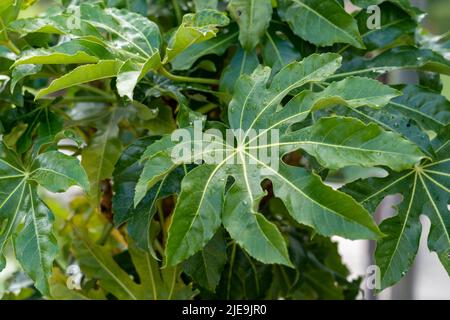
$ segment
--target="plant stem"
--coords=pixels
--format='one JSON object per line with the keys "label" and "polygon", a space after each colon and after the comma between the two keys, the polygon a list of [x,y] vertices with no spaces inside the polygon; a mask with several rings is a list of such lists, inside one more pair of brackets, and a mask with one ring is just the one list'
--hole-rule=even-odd
{"label": "plant stem", "polygon": [[98,102],[113,103],[117,101],[116,98],[112,97],[108,97],[90,96],[81,96],[77,97],[74,97],[62,99],[60,103],[68,103],[87,102]]}
{"label": "plant stem", "polygon": [[15,46],[13,42],[8,39],[6,43],[5,42],[6,47],[10,49],[12,51],[17,55],[21,54],[20,53],[20,50]]}
{"label": "plant stem", "polygon": [[231,281],[231,277],[232,275],[235,258],[236,252],[236,242],[234,242],[230,259],[230,264],[228,276],[227,291],[227,299],[230,299]]}
{"label": "plant stem", "polygon": [[160,221],[162,233],[162,240],[163,246],[166,242],[166,236],[167,238],[166,232],[166,228],[165,224],[164,213],[163,209],[162,202],[160,199],[157,203],[157,208],[158,216]]}
{"label": "plant stem", "polygon": [[179,26],[182,22],[182,12],[180,6],[178,2],[180,0],[172,0],[172,2],[176,17],[178,25],[179,23]]}
{"label": "plant stem", "polygon": [[100,245],[104,245],[106,242],[113,228],[113,224],[112,223],[108,223],[104,226],[101,237],[99,238],[98,243]]}
{"label": "plant stem", "polygon": [[217,108],[218,106],[212,103],[210,103],[205,105],[204,105],[196,110],[198,112],[203,113],[201,114],[206,114],[213,110]]}
{"label": "plant stem", "polygon": [[89,91],[93,93],[95,93],[103,97],[107,97],[110,98],[111,96],[103,90],[92,86],[91,85],[83,84],[79,84],[78,87],[84,90]]}
{"label": "plant stem", "polygon": [[159,70],[161,74],[171,80],[176,81],[187,82],[198,83],[214,85],[218,85],[219,84],[219,80],[215,79],[203,78],[198,78],[183,76],[175,75],[171,73],[166,69],[162,66]]}
{"label": "plant stem", "polygon": [[0,18],[0,26],[2,30],[1,33],[3,33],[4,37],[4,45],[17,55],[21,54],[20,53],[20,51],[9,38],[6,27],[4,23],[2,18]]}

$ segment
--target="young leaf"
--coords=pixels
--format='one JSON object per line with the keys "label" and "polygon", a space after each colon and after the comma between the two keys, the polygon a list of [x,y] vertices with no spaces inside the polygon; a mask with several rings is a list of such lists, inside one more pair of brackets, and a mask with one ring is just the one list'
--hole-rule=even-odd
{"label": "young leaf", "polygon": [[233,32],[220,34],[216,37],[200,43],[195,44],[189,47],[184,50],[174,58],[171,62],[172,68],[175,70],[185,70],[190,69],[195,62],[200,58],[206,55],[212,54],[219,55],[223,54],[231,45],[231,44],[235,43],[238,36],[238,31]]}
{"label": "young leaf", "polygon": [[38,49],[27,51],[13,64],[13,67],[25,64],[73,64],[96,63],[101,59],[107,60],[109,59],[113,59],[114,57],[105,47],[98,43],[87,39],[74,39],[46,50],[42,49]]}
{"label": "young leaf", "polygon": [[161,63],[159,52],[155,52],[143,65],[139,65],[135,64],[132,60],[127,60],[120,68],[117,75],[117,90],[120,96],[127,96],[132,102],[133,98],[133,93],[136,86],[139,81],[151,70],[155,70],[159,67]]}
{"label": "young leaf", "polygon": [[214,10],[207,9],[193,14],[188,14],[183,17],[183,22],[173,35],[166,50],[166,55],[163,62],[166,63],[171,61],[183,51],[193,45],[210,39],[216,36],[218,31],[217,27],[221,27],[225,26],[229,23],[229,19],[224,14]]}
{"label": "young leaf", "polygon": [[374,14],[365,10],[361,10],[355,17],[358,23],[358,27],[361,33],[362,38],[365,45],[368,50],[372,50],[384,48],[398,42],[407,44],[413,42],[414,33],[417,26],[416,21],[410,15],[403,11],[398,9],[398,7],[388,2],[385,2],[379,6],[382,13],[380,16],[380,24],[379,28],[368,29],[368,20]]}

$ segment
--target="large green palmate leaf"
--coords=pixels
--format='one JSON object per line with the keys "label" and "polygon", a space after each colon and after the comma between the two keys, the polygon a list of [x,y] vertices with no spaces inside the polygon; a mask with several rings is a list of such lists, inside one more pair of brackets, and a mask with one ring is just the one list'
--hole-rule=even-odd
{"label": "large green palmate leaf", "polygon": [[[53,263],[58,251],[57,243],[52,231],[52,215],[47,207],[38,195],[37,189],[38,185],[54,192],[66,191],[70,186],[79,185],[85,188],[88,187],[86,175],[76,158],[70,157],[56,151],[49,151],[41,154],[31,163],[24,166],[11,150],[9,150],[3,142],[0,146],[0,223],[2,227],[0,235],[0,269],[5,268],[5,259],[3,255],[6,243],[13,237],[15,238],[14,245],[16,256],[26,273],[33,279],[36,287],[45,295],[49,294],[48,278],[50,277]],[[18,227],[23,221],[23,229]]]}
{"label": "large green palmate leaf", "polygon": [[450,274],[450,265],[448,257],[450,250],[450,221],[448,208],[450,189],[450,160],[448,147],[444,147],[437,153],[437,157],[432,162],[426,161],[415,167],[411,170],[396,174],[392,174],[388,177],[383,179],[373,178],[367,181],[358,181],[345,187],[345,191],[351,194],[363,205],[373,212],[386,195],[399,194],[403,196],[401,203],[396,206],[397,212],[394,216],[386,219],[381,223],[380,229],[388,236],[378,241],[375,256],[376,262],[381,271],[381,289],[391,286],[399,281],[410,269],[418,250],[422,227],[419,217],[422,214],[426,215],[431,222],[431,227],[428,239],[428,246],[430,250],[436,252],[446,271]]}
{"label": "large green palmate leaf", "polygon": [[329,46],[335,43],[347,43],[358,48],[365,48],[359,33],[356,21],[344,9],[337,1],[331,0],[316,1],[314,0],[281,0],[279,3],[279,14],[284,21],[288,22],[294,32],[302,38],[318,46]]}
{"label": "large green palmate leaf", "polygon": [[239,39],[242,46],[247,52],[255,48],[268,27],[272,16],[272,5],[271,0],[231,0],[228,5],[228,9],[234,20],[238,23],[240,30],[239,35]]}
{"label": "large green palmate leaf", "polygon": [[[37,0],[0,0],[0,269],[9,268],[0,274],[0,299],[355,299],[358,295],[362,278],[350,280],[332,237],[376,240],[375,259],[381,281],[378,290],[394,285],[410,270],[418,250],[424,218],[432,222],[427,244],[450,276],[450,147],[450,103],[444,96],[449,67],[450,34],[433,35],[421,24],[424,14],[408,0],[195,0],[191,1],[147,0],[62,0],[49,7],[44,3],[23,12]],[[399,198],[392,216],[386,217],[380,205],[389,194]],[[404,70],[417,72],[417,84],[404,84]],[[31,279],[18,295],[11,291],[25,275]],[[11,266],[19,271],[9,276]],[[70,189],[69,194],[53,195]]]}
{"label": "large green palmate leaf", "polygon": [[147,252],[137,247],[132,243],[130,244],[129,251],[135,268],[139,276],[140,281],[139,284],[132,280],[127,272],[124,271],[114,260],[109,253],[101,246],[92,242],[88,235],[75,228],[75,244],[74,251],[77,258],[83,271],[88,276],[99,280],[101,286],[114,295],[116,298],[126,300],[187,299],[193,296],[192,288],[182,282],[179,278],[181,270],[177,267],[171,268],[160,269],[158,262]]}
{"label": "large green palmate leaf", "polygon": [[[192,140],[191,134],[196,130],[185,129],[189,136],[174,139],[170,136],[166,136],[150,145],[141,157],[144,167],[136,187],[134,203],[138,205],[147,191],[182,163],[205,162],[191,171],[184,177],[168,234],[166,253],[168,265],[173,265],[193,255],[207,244],[222,224],[236,242],[254,258],[265,263],[277,263],[291,266],[284,238],[276,226],[258,211],[258,205],[265,194],[260,183],[267,179],[277,186],[275,192],[283,201],[292,217],[300,223],[313,227],[317,232],[327,235],[337,234],[352,239],[360,238],[373,239],[382,235],[366,210],[345,194],[325,186],[319,177],[302,168],[292,167],[282,163],[277,168],[259,158],[257,151],[273,145],[281,149],[273,151],[277,160],[286,152],[301,148],[320,161],[325,167],[336,168],[349,165],[370,166],[384,165],[399,170],[410,168],[424,158],[418,148],[397,134],[388,132],[373,124],[367,126],[357,119],[336,117],[323,119],[309,127],[281,135],[280,141],[271,140],[255,146],[252,142],[258,141],[258,136],[251,133],[253,129],[260,129],[259,136],[273,128],[282,128],[292,123],[294,118],[299,119],[313,110],[343,103],[357,108],[363,106],[381,108],[400,93],[371,79],[351,78],[332,84],[321,92],[306,91],[311,98],[303,100],[304,91],[281,107],[280,103],[295,89],[327,78],[340,67],[340,56],[333,54],[314,54],[299,62],[290,63],[274,75],[269,86],[270,68],[259,67],[250,75],[242,75],[237,81],[233,98],[228,107],[228,120],[235,133],[236,144],[221,140],[220,133],[208,131]],[[192,152],[175,159],[184,144]],[[198,149],[199,143],[210,143],[208,148]],[[219,159],[213,156],[218,154],[224,155]],[[326,134],[334,129],[336,134]],[[307,208],[299,212],[298,207]],[[336,203],[346,203],[337,207]]]}

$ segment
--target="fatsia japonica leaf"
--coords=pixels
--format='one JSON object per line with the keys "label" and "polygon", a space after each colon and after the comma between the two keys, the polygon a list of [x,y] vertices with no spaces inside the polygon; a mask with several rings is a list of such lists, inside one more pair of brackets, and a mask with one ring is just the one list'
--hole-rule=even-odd
{"label": "fatsia japonica leaf", "polygon": [[57,79],[52,81],[48,87],[40,90],[36,95],[36,99],[40,98],[55,92],[77,85],[92,81],[99,80],[116,76],[122,65],[122,62],[115,60],[102,60],[95,64],[89,64],[78,67],[72,71],[61,77]]}
{"label": "fatsia japonica leaf", "polygon": [[212,165],[198,167],[189,172],[183,180],[181,186],[181,190],[174,213],[172,223],[169,230],[167,246],[167,264],[172,265],[184,260],[202,248],[213,236],[216,231],[219,227],[221,222],[220,212],[217,208],[222,208],[224,199],[224,195],[226,182],[225,175],[219,171],[220,167]]}
{"label": "fatsia japonica leaf", "polygon": [[407,117],[417,122],[423,130],[431,130],[437,133],[444,127],[450,123],[450,103],[444,96],[420,86],[408,85],[402,88],[403,95],[391,101],[390,105],[400,111]]}
{"label": "fatsia japonica leaf", "polygon": [[[310,82],[317,82],[328,77],[340,67],[340,57],[334,54],[310,55],[300,62],[292,62],[275,74],[269,84],[270,68],[259,67],[250,75],[242,75],[237,82],[232,100],[228,108],[228,119],[232,129],[239,129],[235,135],[237,146],[228,144],[220,139],[212,139],[211,133],[205,132],[199,140],[173,140],[171,136],[166,136],[150,145],[141,158],[145,166],[136,186],[135,206],[139,204],[146,192],[183,162],[201,161],[203,156],[213,153],[225,152],[224,160],[212,164],[206,163],[195,168],[184,177],[169,231],[166,252],[168,265],[173,265],[188,258],[205,246],[222,223],[233,239],[254,258],[265,263],[277,263],[291,266],[284,238],[276,226],[258,211],[258,204],[265,195],[260,182],[267,179],[277,186],[275,193],[283,200],[290,214],[300,223],[313,227],[320,233],[327,235],[337,234],[349,238],[378,238],[382,235],[366,210],[349,197],[324,185],[320,178],[303,169],[280,164],[280,169],[275,169],[260,160],[254,151],[271,145],[250,145],[258,136],[249,137],[250,129],[259,128],[261,134],[272,128],[285,124],[299,113],[342,103],[358,107],[366,105],[373,108],[379,108],[387,104],[399,92],[374,80],[362,78],[350,78],[333,84],[319,93],[308,92],[315,97],[304,102],[304,107],[298,106],[305,100],[296,96],[277,112],[280,103],[291,91]],[[412,167],[424,157],[417,147],[396,134],[384,131],[374,124],[368,126],[356,119],[335,117],[320,120],[312,126],[282,135],[280,141],[274,144],[281,147],[280,159],[284,152],[302,148],[320,161],[325,167],[334,168],[350,165],[372,166],[385,165],[398,170]],[[195,152],[175,162],[173,156],[184,143]],[[212,143],[213,148],[200,149],[197,154],[196,147],[198,142]],[[274,115],[285,110],[287,114],[272,126]],[[299,207],[309,208],[299,213],[295,209]],[[345,210],[335,203],[346,203]],[[233,182],[227,187],[229,179]],[[234,162],[229,159],[239,159]]]}
{"label": "fatsia japonica leaf", "polygon": [[425,152],[431,156],[433,152],[430,138],[425,131],[431,131],[438,133],[444,130],[449,123],[450,108],[450,104],[443,96],[419,86],[409,85],[399,87],[402,91],[403,95],[393,99],[383,108],[377,110],[372,108],[365,107],[356,109],[351,106],[347,108],[336,108],[331,110],[342,115],[346,115],[358,118],[367,123],[373,122],[388,130],[396,132],[418,145]]}
{"label": "fatsia japonica leaf", "polygon": [[215,37],[218,31],[218,27],[222,27],[228,25],[229,19],[222,13],[218,11],[209,9],[205,9],[194,14],[184,14],[182,23],[172,36],[166,49],[166,55],[163,62],[169,62],[186,49],[195,44],[197,44]]}
{"label": "fatsia japonica leaf", "polygon": [[268,27],[272,16],[272,4],[271,0],[231,0],[228,5],[228,9],[232,17],[238,24],[240,29],[239,36],[239,40],[243,48],[247,51],[254,49],[264,34]]}
{"label": "fatsia japonica leaf", "polygon": [[416,16],[421,14],[423,12],[418,8],[416,7],[411,4],[410,0],[351,0],[352,3],[360,7],[365,8],[366,8],[373,5],[377,5],[388,2],[395,4],[397,6],[407,12],[413,17],[417,17]]}
{"label": "fatsia japonica leaf", "polygon": [[81,269],[85,272],[88,277],[98,279],[101,287],[102,287],[119,299],[130,300],[176,299],[189,298],[193,295],[192,289],[183,283],[179,278],[180,271],[176,268],[166,268],[161,270],[157,261],[151,257],[149,253],[136,247],[132,242],[130,245],[129,250],[134,265],[140,278],[140,284],[136,283],[114,260],[110,254],[101,246],[94,243],[87,234],[75,228],[75,254],[80,264]]}
{"label": "fatsia japonica leaf", "polygon": [[268,31],[265,34],[264,43],[262,51],[262,55],[264,60],[264,63],[272,68],[272,72],[274,73],[278,71],[283,67],[293,61],[298,59],[300,57],[300,53],[298,52],[290,41],[281,37],[274,32]]}
{"label": "fatsia japonica leaf", "polygon": [[364,106],[369,106],[368,110],[379,109],[384,106],[393,98],[401,94],[396,90],[378,82],[378,81],[360,77],[348,77],[346,79],[333,83],[323,90],[318,92],[313,92],[309,90],[304,90],[293,98],[281,109],[276,112],[271,119],[269,129],[276,128],[280,128],[303,120],[312,112],[326,108],[335,105],[344,105],[352,109]]}
{"label": "fatsia japonica leaf", "polygon": [[233,31],[229,33],[222,33],[215,37],[206,41],[192,45],[184,50],[174,58],[171,62],[172,68],[175,70],[186,70],[192,67],[193,64],[200,58],[206,55],[214,54],[219,55],[223,54],[231,45],[237,41],[238,33],[237,31]]}
{"label": "fatsia japonica leaf", "polygon": [[432,162],[426,161],[410,170],[395,174],[383,179],[374,178],[367,181],[358,181],[345,187],[345,191],[351,194],[363,205],[373,212],[386,195],[397,194],[402,194],[402,202],[396,206],[396,214],[392,217],[386,219],[381,223],[380,229],[388,236],[378,241],[375,254],[376,262],[381,271],[381,290],[398,282],[410,269],[418,250],[422,227],[419,217],[422,214],[426,215],[431,222],[431,227],[428,239],[428,246],[430,250],[436,252],[445,269],[450,275],[450,266],[448,256],[450,248],[450,223],[448,206],[450,190],[450,162],[448,148],[443,148]]}
{"label": "fatsia japonica leaf", "polygon": [[[17,295],[7,294],[6,298],[111,299],[353,299],[358,295],[360,280],[346,281],[350,271],[344,266],[331,237],[377,240],[375,259],[380,268],[381,290],[398,282],[413,264],[421,235],[420,214],[432,221],[427,243],[450,275],[449,163],[450,103],[441,95],[446,85],[444,75],[450,75],[448,35],[434,36],[420,25],[423,14],[407,0],[196,0],[192,1],[144,0],[64,0],[52,7],[19,12],[35,0],[2,0],[0,10],[0,271],[12,253],[34,284]],[[386,195],[400,195],[395,214],[377,225],[372,215]],[[385,85],[394,79],[380,75],[405,69],[418,72],[418,84]],[[56,195],[70,189],[70,195]]]}
{"label": "fatsia japonica leaf", "polygon": [[33,75],[41,71],[42,67],[41,65],[27,64],[26,64],[15,67],[12,72],[12,76],[10,88],[10,92],[13,93],[16,86],[20,81],[28,76]]}
{"label": "fatsia japonica leaf", "polygon": [[103,123],[99,124],[99,130],[89,143],[89,145],[84,148],[83,147],[81,163],[85,170],[88,176],[90,187],[90,197],[94,206],[98,206],[101,194],[101,184],[103,180],[111,177],[117,160],[118,160],[122,149],[122,145],[118,136],[119,129],[117,124],[121,117],[117,108],[113,108],[113,110],[109,110],[110,114],[107,115]]}
{"label": "fatsia japonica leaf", "polygon": [[347,166],[357,165],[367,167],[379,165],[386,166],[396,171],[400,171],[412,167],[421,160],[424,156],[417,146],[395,133],[385,131],[375,124],[371,123],[366,125],[360,121],[353,118],[335,117],[321,119],[311,126],[285,135],[281,140],[280,144],[286,152],[300,148],[312,155],[324,166],[331,169],[338,169]]}
{"label": "fatsia japonica leaf", "polygon": [[244,73],[249,74],[257,67],[259,63],[257,54],[255,50],[249,52],[244,50],[239,46],[230,63],[224,70],[221,77],[220,82],[220,90],[226,92],[233,93],[235,84],[237,79]]}
{"label": "fatsia japonica leaf", "polygon": [[223,231],[219,229],[219,230],[214,236],[206,245],[202,250],[191,257],[183,263],[183,270],[194,279],[203,287],[213,292],[214,292],[221,278],[221,274],[227,261],[226,244]]}
{"label": "fatsia japonica leaf", "polygon": [[146,75],[149,71],[157,69],[161,64],[160,60],[161,60],[160,56],[158,52],[156,52],[142,65],[137,64],[130,59],[123,63],[120,67],[117,77],[117,85],[116,83],[117,90],[120,96],[125,96],[132,100],[133,100],[133,95],[134,89],[139,81]]}
{"label": "fatsia japonica leaf", "polygon": [[[0,185],[2,192],[0,198],[0,221],[4,227],[0,236],[0,270],[5,267],[4,251],[6,243],[13,237],[16,256],[25,271],[33,280],[37,288],[45,295],[49,294],[48,278],[51,274],[53,263],[58,251],[57,243],[52,231],[52,215],[44,202],[39,198],[37,190],[38,185],[55,192],[66,191],[70,186],[77,185],[87,188],[87,177],[77,159],[55,151],[51,151],[40,154],[31,164],[23,165],[13,152],[3,142],[0,146]],[[23,221],[23,228],[18,228]]]}
{"label": "fatsia japonica leaf", "polygon": [[53,47],[49,50],[39,49],[23,53],[20,58],[16,60],[12,67],[25,64],[73,64],[96,63],[101,59],[113,59],[114,57],[105,47],[98,43],[88,39],[84,39],[80,38],[69,41]]}
{"label": "fatsia japonica leaf", "polygon": [[382,13],[380,16],[380,28],[368,28],[367,24],[373,13],[365,10],[360,11],[355,18],[358,23],[358,27],[361,33],[362,38],[365,45],[368,50],[380,49],[391,45],[395,42],[406,43],[412,44],[415,30],[417,23],[408,13],[398,9],[398,7],[388,2],[385,2],[379,6]]}
{"label": "fatsia japonica leaf", "polygon": [[152,220],[157,209],[157,201],[170,195],[178,193],[180,188],[180,182],[184,174],[183,168],[179,168],[175,170],[149,190],[139,205],[135,208],[133,204],[136,183],[142,171],[143,167],[139,161],[147,145],[155,140],[155,138],[146,138],[137,141],[124,150],[116,164],[113,175],[114,181],[113,189],[114,193],[113,201],[114,219],[114,223],[118,226],[126,222],[127,223],[128,233],[138,247],[149,252],[156,257],[153,247],[150,231]]}
{"label": "fatsia japonica leaf", "polygon": [[[75,85],[106,78],[117,77],[117,88],[120,96],[126,96],[132,100],[134,88],[146,73],[160,67],[160,53],[161,37],[158,26],[139,14],[112,8],[103,9],[96,5],[84,3],[77,8],[74,23],[63,23],[65,13],[57,16],[19,20],[12,24],[11,29],[22,33],[41,32],[63,34],[74,38],[48,49],[36,49],[24,53],[15,65],[28,64],[88,64],[79,67],[52,82],[49,87],[38,92],[37,99],[52,93]],[[29,28],[24,30],[24,26],[39,25],[38,29]],[[106,33],[106,37],[102,35],[102,31]]]}
{"label": "fatsia japonica leaf", "polygon": [[450,74],[450,62],[441,55],[429,49],[422,49],[406,46],[401,46],[387,50],[373,58],[368,58],[361,56],[353,56],[349,59],[343,61],[343,65],[337,74],[333,75],[333,79],[345,76],[357,74],[367,76],[376,77],[389,71],[401,69],[416,69],[426,71],[430,71],[448,75]]}
{"label": "fatsia japonica leaf", "polygon": [[358,48],[365,48],[358,30],[357,24],[351,15],[347,13],[341,5],[337,1],[333,0],[316,1],[314,0],[281,0],[279,3],[279,14],[284,21],[288,22],[295,34],[312,43],[319,46],[329,46],[335,43],[347,43]]}

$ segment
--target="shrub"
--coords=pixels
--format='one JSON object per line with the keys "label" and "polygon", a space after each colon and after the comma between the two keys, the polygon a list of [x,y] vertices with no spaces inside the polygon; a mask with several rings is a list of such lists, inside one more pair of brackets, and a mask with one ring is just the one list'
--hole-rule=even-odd
{"label": "shrub", "polygon": [[[441,94],[440,74],[449,75],[448,42],[427,33],[419,24],[422,13],[404,0],[352,0],[360,9],[347,14],[341,0],[133,1],[107,0],[55,5],[39,15],[18,19],[19,12],[33,1],[3,0],[0,9],[2,28],[0,36],[0,130],[0,270],[13,253],[36,289],[23,289],[19,299],[32,296],[62,299],[90,298],[95,299],[238,299],[355,299],[362,279],[347,280],[348,273],[330,236],[376,240],[375,262],[379,269],[379,291],[402,279],[415,259],[421,233],[421,213],[432,222],[427,244],[450,273],[450,217],[449,213],[450,165],[449,132],[450,104]],[[394,216],[378,221],[372,216],[385,195],[401,194]],[[397,69],[416,69],[417,84],[389,84],[386,74]],[[54,195],[72,188],[65,196]]]}

